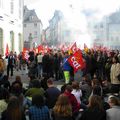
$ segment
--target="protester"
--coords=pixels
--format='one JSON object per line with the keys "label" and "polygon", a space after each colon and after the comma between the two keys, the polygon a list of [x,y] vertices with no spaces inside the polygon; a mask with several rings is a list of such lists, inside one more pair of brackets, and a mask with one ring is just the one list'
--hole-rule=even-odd
{"label": "protester", "polygon": [[67,85],[65,89],[65,92],[63,94],[68,97],[70,103],[72,107],[72,109],[73,117],[76,118],[77,117],[79,113],[80,105],[77,101],[76,97],[71,93],[72,91],[72,86],[71,85]]}
{"label": "protester", "polygon": [[8,77],[9,75],[9,70],[11,70],[11,76],[13,76],[13,70],[15,63],[15,59],[12,51],[11,50],[9,57],[8,55],[8,59],[7,72]]}
{"label": "protester", "polygon": [[23,109],[22,108],[20,105],[18,98],[17,98],[13,96],[14,97],[11,97],[8,103],[7,109],[2,113],[2,115],[1,120],[26,120]]}
{"label": "protester", "polygon": [[32,88],[30,88],[26,91],[25,96],[27,96],[32,97],[33,95],[40,94],[42,96],[44,96],[45,91],[44,90],[41,86],[40,82],[38,81],[40,80],[33,80],[32,83]]}
{"label": "protester", "polygon": [[94,96],[91,96],[89,100],[88,109],[84,111],[79,119],[80,120],[106,120],[106,113],[103,108],[102,101],[101,97],[96,95],[92,95]]}
{"label": "protester", "polygon": [[112,93],[119,93],[120,89],[120,80],[118,80],[118,75],[120,75],[120,64],[117,57],[113,57],[112,61],[113,63],[111,67],[111,73],[110,74],[112,87],[111,90]]}
{"label": "protester", "polygon": [[29,117],[30,120],[50,120],[50,115],[49,110],[47,106],[45,106],[45,102],[43,96],[39,95],[41,94],[35,94],[37,95],[33,95],[32,98],[32,105],[29,109],[28,111]]}
{"label": "protester", "polygon": [[47,81],[48,88],[45,93],[46,100],[46,104],[50,110],[51,109],[54,107],[54,106],[56,102],[58,97],[60,94],[60,90],[56,87],[55,87],[53,82],[53,78],[49,78]]}
{"label": "protester", "polygon": [[53,120],[73,120],[72,117],[72,107],[69,101],[68,97],[63,94],[61,94],[58,98],[58,99],[53,109],[53,114],[52,112]]}
{"label": "protester", "polygon": [[108,102],[111,108],[106,111],[107,113],[107,120],[119,120],[120,118],[120,99],[114,96],[110,96],[108,100]]}
{"label": "protester", "polygon": [[69,55],[68,56],[68,52],[65,52],[65,54],[63,60],[63,70],[65,81],[66,85],[68,83],[70,83],[70,75],[71,67],[67,59],[68,59]]}

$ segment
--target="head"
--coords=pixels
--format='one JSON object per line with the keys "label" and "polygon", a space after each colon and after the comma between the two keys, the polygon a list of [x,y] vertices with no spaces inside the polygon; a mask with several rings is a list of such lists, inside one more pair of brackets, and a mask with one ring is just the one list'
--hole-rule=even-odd
{"label": "head", "polygon": [[37,95],[32,96],[32,105],[37,107],[41,107],[44,106],[45,103],[44,100],[43,96],[39,95],[41,94],[35,94]]}
{"label": "head", "polygon": [[66,57],[69,55],[67,50],[64,54],[65,58]]}
{"label": "head", "polygon": [[53,78],[49,78],[47,81],[47,86],[49,87],[54,86]]}
{"label": "head", "polygon": [[93,89],[93,95],[97,95],[102,97],[102,91],[100,86],[94,86]]}
{"label": "head", "polygon": [[79,82],[75,81],[73,81],[72,84],[72,88],[78,90],[79,90],[80,86],[79,87]]}
{"label": "head", "polygon": [[16,76],[15,81],[21,82],[21,77],[20,76]]}
{"label": "head", "polygon": [[7,109],[7,117],[11,120],[21,120],[22,118],[21,107],[19,101],[17,97],[12,96],[9,100],[8,106]]}
{"label": "head", "polygon": [[33,80],[32,83],[32,87],[35,88],[40,88],[41,86],[40,81],[38,80]]}
{"label": "head", "polygon": [[93,89],[94,87],[95,86],[100,86],[101,85],[99,80],[97,79],[93,79],[91,82]]}
{"label": "head", "polygon": [[69,102],[69,101],[68,97],[63,94],[61,94],[58,98],[58,99],[53,109],[53,110],[55,113],[56,114],[64,116],[72,116],[72,108]]}
{"label": "head", "polygon": [[108,102],[110,106],[110,107],[115,106],[120,106],[120,99],[114,96],[109,96],[108,101]]}
{"label": "head", "polygon": [[3,100],[8,100],[9,98],[9,91],[7,89],[0,87],[0,100],[5,99]]}
{"label": "head", "polygon": [[65,89],[66,92],[70,92],[71,93],[73,89],[72,90],[72,85],[67,85]]}
{"label": "head", "polygon": [[16,82],[17,83],[14,83],[11,87],[11,93],[15,95],[15,96],[19,96],[22,92],[22,88],[21,84],[20,84]]}
{"label": "head", "polygon": [[89,103],[88,107],[92,109],[97,108],[101,110],[103,110],[102,99],[100,96],[96,95],[92,95],[89,99]]}
{"label": "head", "polygon": [[118,57],[113,57],[112,60],[113,63],[118,63],[119,59],[118,61]]}
{"label": "head", "polygon": [[13,51],[12,52],[11,50],[10,55],[13,56]]}

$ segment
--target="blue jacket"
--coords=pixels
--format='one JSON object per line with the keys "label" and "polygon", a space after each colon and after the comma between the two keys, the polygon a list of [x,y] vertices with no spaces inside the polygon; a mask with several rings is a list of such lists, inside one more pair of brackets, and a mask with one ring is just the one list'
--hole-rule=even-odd
{"label": "blue jacket", "polygon": [[70,71],[71,69],[71,67],[67,59],[69,58],[67,57],[66,56],[63,60],[63,70],[66,71]]}

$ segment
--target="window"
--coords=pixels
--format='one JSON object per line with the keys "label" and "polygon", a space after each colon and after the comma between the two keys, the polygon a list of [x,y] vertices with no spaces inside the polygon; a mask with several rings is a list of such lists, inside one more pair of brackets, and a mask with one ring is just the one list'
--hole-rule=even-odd
{"label": "window", "polygon": [[96,25],[95,24],[94,29],[97,29],[99,27]]}
{"label": "window", "polygon": [[34,37],[37,37],[37,31],[34,31]]}
{"label": "window", "polygon": [[34,27],[37,27],[37,23],[34,23]]}
{"label": "window", "polygon": [[103,28],[103,24],[101,22],[100,27],[101,28]]}
{"label": "window", "polygon": [[25,27],[28,25],[24,24],[24,28]]}
{"label": "window", "polygon": [[12,15],[14,12],[14,0],[11,0],[10,5],[10,11]]}
{"label": "window", "polygon": [[119,37],[117,35],[116,40],[117,41],[119,41]]}
{"label": "window", "polygon": [[21,10],[22,8],[22,2],[23,1],[19,0],[19,18],[21,19],[22,14]]}
{"label": "window", "polygon": [[34,16],[30,16],[29,19],[29,20],[33,20],[34,18]]}

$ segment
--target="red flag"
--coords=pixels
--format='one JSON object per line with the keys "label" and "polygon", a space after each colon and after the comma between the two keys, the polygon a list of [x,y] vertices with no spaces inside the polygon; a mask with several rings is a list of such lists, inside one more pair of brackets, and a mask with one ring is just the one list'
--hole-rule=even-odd
{"label": "red flag", "polygon": [[81,50],[80,49],[73,54],[73,55],[68,58],[68,61],[72,67],[73,67],[75,72],[76,72],[80,69],[83,69],[85,64],[84,63],[82,56]]}
{"label": "red flag", "polygon": [[44,49],[45,48],[41,45],[39,45],[38,48],[38,53],[42,52]]}
{"label": "red flag", "polygon": [[24,48],[23,47],[23,52],[22,53],[23,59],[28,60],[29,56],[28,51],[29,53],[28,49]]}
{"label": "red flag", "polygon": [[74,53],[73,54],[78,50],[76,43],[77,42],[75,42],[70,49],[70,53]]}
{"label": "red flag", "polygon": [[5,56],[8,56],[9,54],[9,48],[7,43],[6,47]]}

